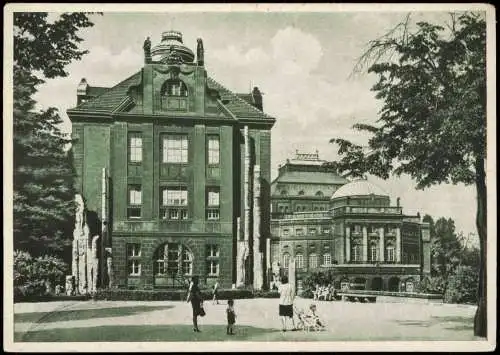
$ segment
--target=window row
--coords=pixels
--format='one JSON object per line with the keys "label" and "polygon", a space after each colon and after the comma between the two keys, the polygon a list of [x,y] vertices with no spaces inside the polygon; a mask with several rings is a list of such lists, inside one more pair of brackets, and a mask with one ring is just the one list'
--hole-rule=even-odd
{"label": "window row", "polygon": [[[351,232],[355,234],[359,234],[363,233],[363,226],[359,224],[356,224],[350,227]],[[368,226],[367,227],[367,233],[370,234],[378,234],[379,232],[380,226],[370,225]],[[398,228],[399,227],[391,226],[387,226],[385,227],[384,228],[384,233],[388,234],[392,234],[395,235]]]}
{"label": "window row", "polygon": [[[353,244],[351,247],[351,261],[363,261],[363,250],[361,244]],[[379,258],[380,249],[377,244],[374,243],[369,246],[368,255],[368,261],[376,262],[377,261],[381,261],[381,258]],[[384,261],[392,262],[396,262],[396,250],[394,245],[390,244],[385,247]]]}
{"label": "window row", "polygon": [[[319,262],[320,255],[313,253],[309,255],[309,268],[312,269],[320,267]],[[304,255],[301,253],[295,253],[295,265],[296,269],[303,269],[305,266]],[[331,266],[332,262],[331,253],[326,253],[322,255],[322,262],[321,266]],[[289,268],[290,259],[291,257],[289,253],[284,253],[282,257],[283,259],[283,268]]]}
{"label": "window row", "polygon": [[[193,266],[194,260],[193,253],[186,247],[179,243],[168,243],[157,249],[154,255],[153,272],[156,277],[162,277],[179,275],[186,276],[191,276],[193,273]],[[140,276],[142,271],[141,244],[137,243],[130,243],[126,245],[127,255],[127,268],[129,276]],[[206,250],[207,250],[205,263],[207,276],[219,276],[219,249],[218,245],[207,245]]]}
{"label": "window row", "polygon": [[[315,194],[316,197],[323,197],[324,195],[325,194],[321,191],[317,191]],[[280,194],[283,196],[288,196],[288,191],[284,189],[280,191]],[[299,196],[304,196],[305,194],[306,193],[302,190],[301,190],[296,194]]]}
{"label": "window row", "polygon": [[[310,208],[310,207],[302,205],[297,205],[295,206],[295,210],[294,212],[299,212],[320,211],[327,211],[328,209],[326,205],[317,205]],[[290,209],[289,206],[279,205],[278,208],[278,212],[281,213],[287,214],[288,213],[292,213],[293,211],[291,207]]]}
{"label": "window row", "polygon": [[[164,163],[188,163],[188,158],[189,147],[188,140],[188,136],[181,134],[173,134],[171,135],[163,135],[161,142],[161,161]],[[128,140],[129,162],[136,163],[142,162],[143,158],[143,141],[141,133],[130,133]],[[220,143],[219,136],[215,135],[209,135],[207,138],[207,163],[210,165],[218,165],[220,162]]]}
{"label": "window row", "polygon": [[[188,219],[188,189],[184,186],[170,186],[168,187],[163,187],[161,194],[160,211],[162,219],[181,220]],[[219,220],[220,216],[220,187],[207,187],[206,192],[206,216],[207,220]],[[140,218],[142,206],[142,185],[128,185],[128,218]]]}
{"label": "window row", "polygon": [[[321,233],[324,234],[329,234],[330,232],[330,228],[322,228],[324,229],[316,228],[309,228],[308,230],[308,234],[311,235],[317,235]],[[305,232],[304,228],[296,228],[295,231],[295,235],[298,236],[304,236]],[[282,236],[286,236],[285,237],[290,235],[290,230],[288,229],[283,229],[282,232]]]}

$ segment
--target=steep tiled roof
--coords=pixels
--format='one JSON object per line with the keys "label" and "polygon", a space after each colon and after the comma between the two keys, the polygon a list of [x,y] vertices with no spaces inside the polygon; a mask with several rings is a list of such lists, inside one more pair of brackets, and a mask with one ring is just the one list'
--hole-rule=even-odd
{"label": "steep tiled roof", "polygon": [[217,90],[220,94],[221,100],[224,104],[236,117],[241,118],[250,118],[271,119],[272,117],[266,114],[255,107],[240,97],[223,86],[212,78],[208,77],[207,79],[207,83],[210,88]]}
{"label": "steep tiled roof", "polygon": [[[140,82],[141,72],[138,72],[113,87],[106,90],[100,95],[85,102],[70,110],[73,111],[112,111],[120,105],[127,96],[127,92],[130,86]],[[211,78],[207,78],[207,85],[212,89],[216,90],[220,93],[221,101],[226,109],[237,118],[264,119],[271,119],[273,118],[258,109]],[[221,115],[229,117],[226,112],[221,110]]]}
{"label": "steep tiled roof", "polygon": [[127,96],[127,92],[130,86],[136,83],[139,83],[141,72],[138,72],[111,88],[105,91],[100,95],[95,98],[89,100],[77,106],[74,110],[86,110],[113,111]]}
{"label": "steep tiled roof", "polygon": [[102,87],[92,86],[88,86],[87,91],[87,95],[92,97],[96,97],[101,95],[111,88],[107,87]]}
{"label": "steep tiled roof", "polygon": [[348,182],[346,179],[336,174],[329,172],[322,172],[290,171],[286,171],[276,179],[273,183],[291,183],[314,184],[344,184]]}

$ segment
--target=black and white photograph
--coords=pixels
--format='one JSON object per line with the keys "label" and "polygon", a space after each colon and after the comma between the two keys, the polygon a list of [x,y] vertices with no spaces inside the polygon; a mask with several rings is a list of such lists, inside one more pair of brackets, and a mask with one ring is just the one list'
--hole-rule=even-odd
{"label": "black and white photograph", "polygon": [[136,352],[235,351],[493,351],[496,346],[496,23],[494,6],[477,4],[13,4],[4,6],[4,350],[17,352],[76,351]]}

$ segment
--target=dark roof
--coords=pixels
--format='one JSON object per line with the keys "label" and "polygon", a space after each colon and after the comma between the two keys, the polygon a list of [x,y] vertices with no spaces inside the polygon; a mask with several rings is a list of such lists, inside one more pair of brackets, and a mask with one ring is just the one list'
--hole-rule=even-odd
{"label": "dark roof", "polygon": [[241,118],[251,118],[268,119],[272,119],[272,117],[266,114],[255,107],[240,97],[223,86],[212,78],[208,77],[207,79],[207,83],[209,87],[218,91],[221,97],[221,100],[224,104],[236,117]]}
{"label": "dark roof", "polygon": [[94,110],[105,111],[113,111],[127,96],[128,89],[131,85],[138,84],[141,77],[141,72],[137,72],[128,78],[113,87],[106,90],[99,96],[96,97],[78,105],[74,110],[86,110],[90,111]]}
{"label": "dark roof", "polygon": [[111,88],[107,87],[102,87],[92,86],[88,86],[87,89],[87,95],[89,96],[96,97],[101,95]]}
{"label": "dark roof", "polygon": [[[138,72],[111,88],[93,87],[96,91],[101,90],[100,95],[85,102],[70,110],[72,111],[112,111],[118,107],[123,101],[127,97],[127,93],[130,86],[140,84],[141,72]],[[220,95],[221,101],[226,109],[233,115],[238,118],[263,119],[272,119],[272,117],[261,111],[248,102],[229,90],[213,79],[208,77],[207,82],[208,87],[218,91]],[[222,116],[228,116],[228,113],[219,108]]]}
{"label": "dark roof", "polygon": [[348,182],[348,180],[336,174],[329,172],[316,172],[290,171],[286,171],[281,175],[276,178],[272,183],[290,183],[313,184],[344,184]]}

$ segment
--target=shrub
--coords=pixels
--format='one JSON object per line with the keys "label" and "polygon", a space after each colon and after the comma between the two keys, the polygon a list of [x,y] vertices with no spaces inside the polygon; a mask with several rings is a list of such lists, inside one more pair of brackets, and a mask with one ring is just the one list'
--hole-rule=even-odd
{"label": "shrub", "polygon": [[446,291],[444,297],[445,302],[450,303],[468,303],[477,304],[477,293],[479,278],[478,272],[475,268],[468,266],[459,266],[453,275],[449,279]]}
{"label": "shrub", "polygon": [[[116,289],[102,289],[97,291],[95,298],[98,300],[106,300],[121,301],[125,300],[144,301],[185,301],[187,296],[187,290],[138,290]],[[222,300],[230,298],[237,299],[242,299],[253,298],[253,294],[251,290],[241,289],[232,290],[234,289],[226,290],[223,289],[218,291],[218,298]],[[212,300],[212,294],[211,290],[201,290],[203,300]]]}
{"label": "shrub", "polygon": [[68,271],[68,265],[58,258],[51,256],[42,256],[35,259],[28,253],[23,251],[15,251],[14,254],[14,298],[16,302],[22,298],[39,297],[47,294],[55,284],[59,283],[64,284],[64,278]]}
{"label": "shrub", "polygon": [[280,297],[279,292],[275,290],[265,291],[264,291],[257,290],[253,292],[253,297],[256,298],[278,298]]}

